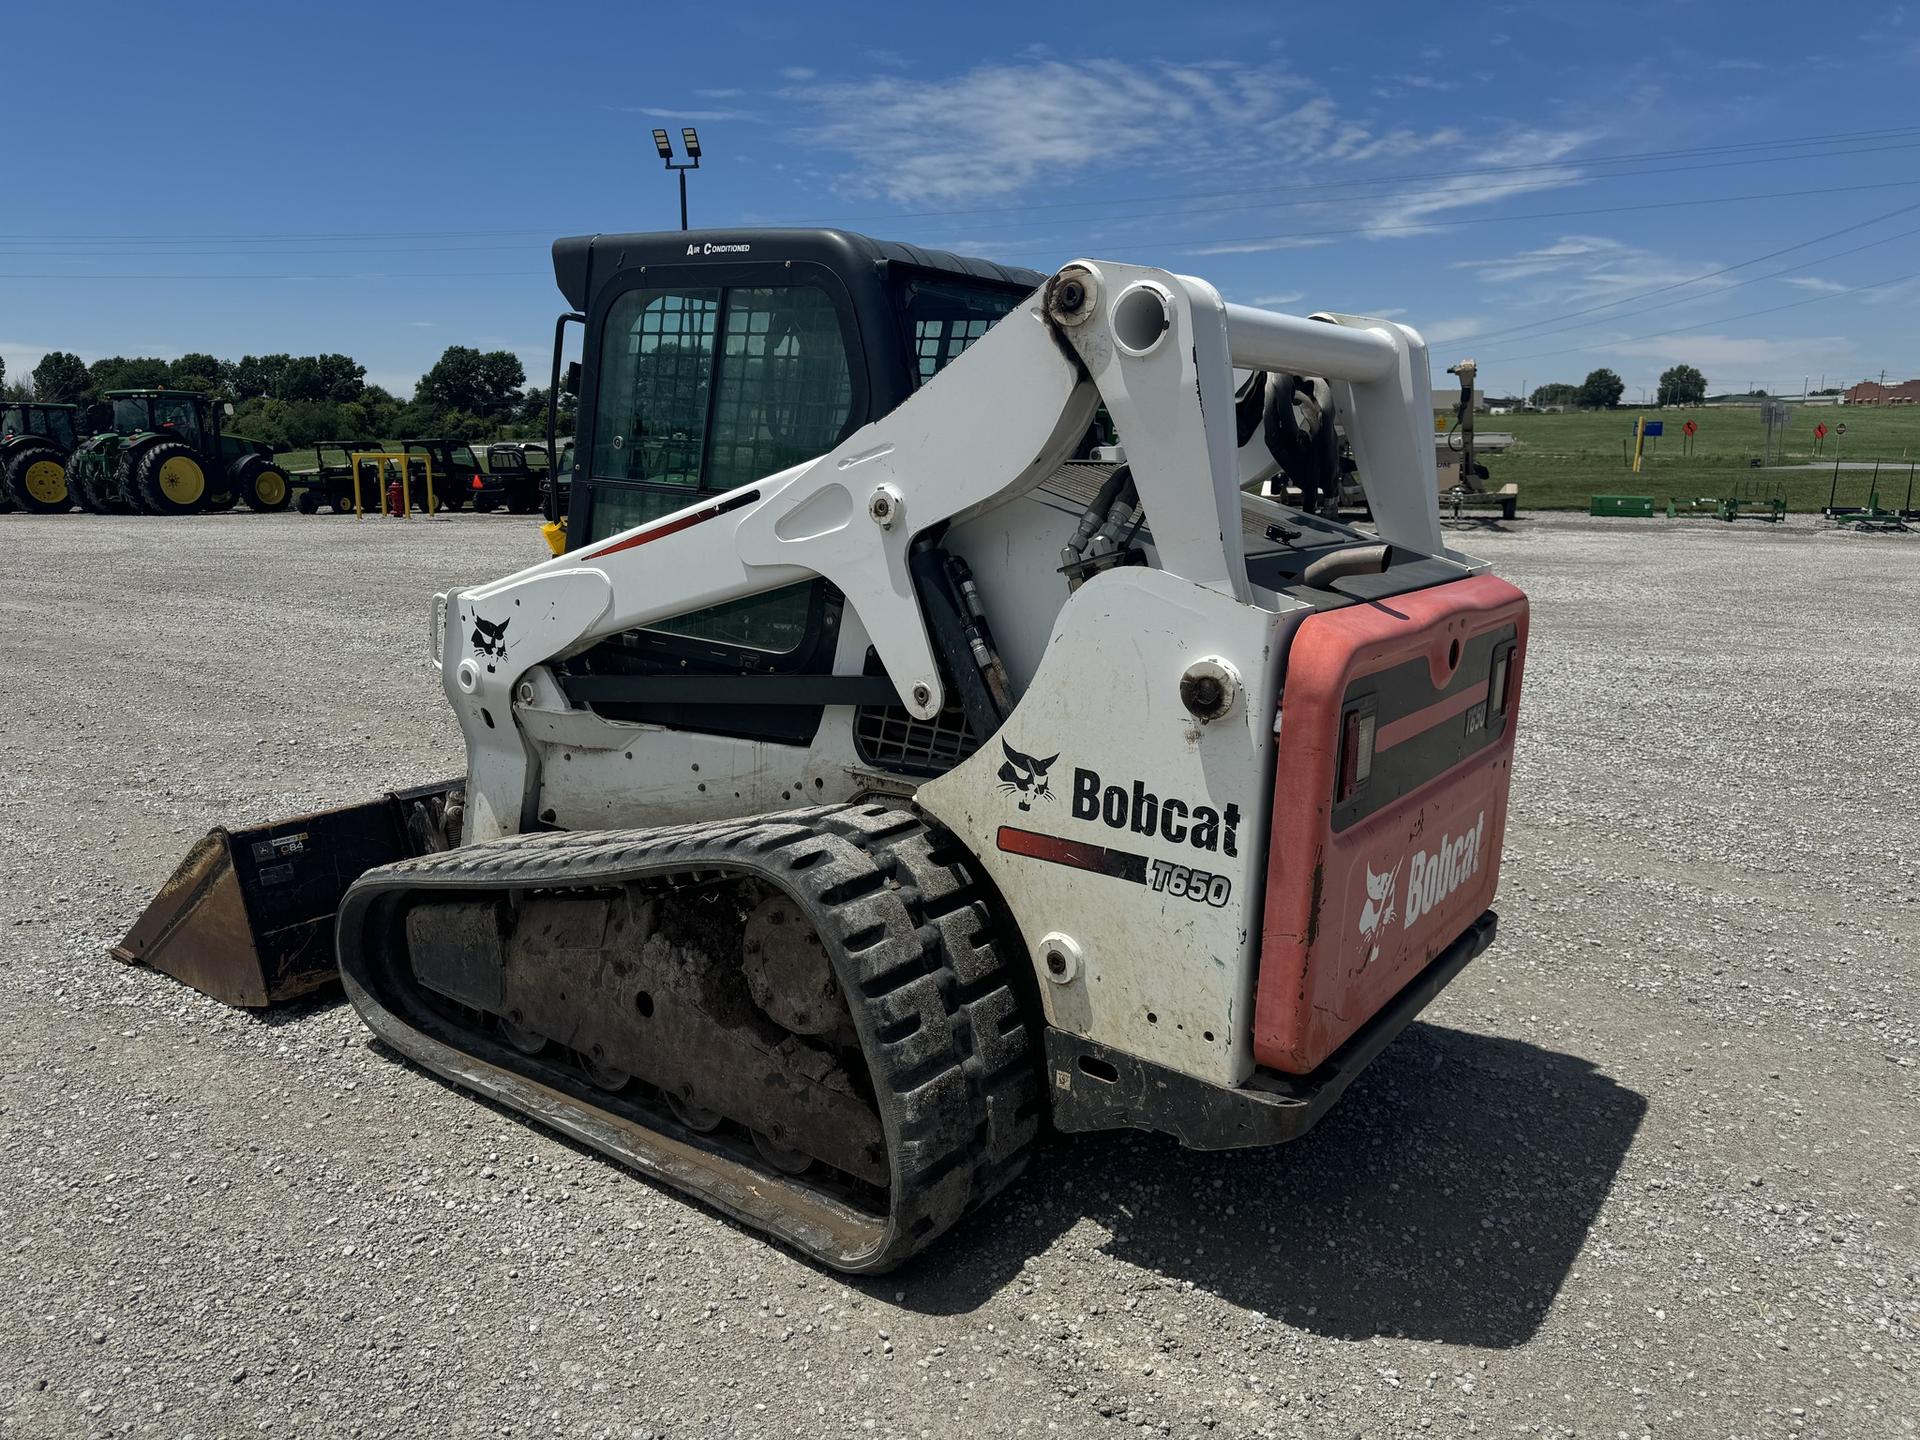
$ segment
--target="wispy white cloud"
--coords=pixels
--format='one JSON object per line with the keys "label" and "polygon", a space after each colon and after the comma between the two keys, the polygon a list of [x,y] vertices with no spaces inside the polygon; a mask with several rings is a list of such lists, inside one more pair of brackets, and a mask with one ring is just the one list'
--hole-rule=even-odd
{"label": "wispy white cloud", "polygon": [[1767,372],[1789,370],[1796,381],[1804,368],[1842,369],[1857,357],[1857,343],[1848,337],[1831,335],[1784,339],[1694,333],[1623,342],[1601,348],[1602,359],[1610,356],[1656,363],[1690,363],[1705,371],[1716,388],[1738,384],[1743,388],[1748,379],[1779,384],[1785,378]]}
{"label": "wispy white cloud", "polygon": [[744,89],[736,87],[729,88],[696,89],[691,92],[698,97],[708,99],[730,99],[737,98],[747,93]]}
{"label": "wispy white cloud", "polygon": [[781,72],[782,76],[789,81],[798,82],[810,81],[815,78],[816,73],[812,68],[798,66],[784,68]]}
{"label": "wispy white cloud", "polygon": [[[1681,283],[1719,268],[1717,261],[1665,255],[1604,236],[1575,234],[1505,255],[1455,261],[1452,268],[1474,272],[1483,282],[1519,291],[1504,303],[1521,306],[1532,304],[1557,307],[1602,302],[1644,290]],[[1734,283],[1731,277],[1717,277],[1687,286],[1676,298],[1699,296]]]}
{"label": "wispy white cloud", "polygon": [[1333,237],[1312,237],[1302,236],[1261,240],[1226,242],[1189,247],[1189,253],[1202,255],[1250,254],[1286,250],[1316,248],[1333,244]]}
{"label": "wispy white cloud", "polygon": [[1587,131],[1528,129],[1512,133],[1474,157],[1471,168],[1505,173],[1460,175],[1436,181],[1378,204],[1368,222],[1385,237],[1410,233],[1423,221],[1460,209],[1484,206],[1522,195],[1581,183],[1584,174],[1576,167],[1556,164],[1596,137]]}
{"label": "wispy white cloud", "polygon": [[943,80],[910,80],[895,74],[791,85],[779,96],[808,118],[808,144],[844,154],[852,162],[834,183],[842,194],[928,204],[1010,195],[1037,183],[1070,181],[1100,167],[1173,172],[1198,153],[1220,167],[1271,168],[1277,155],[1325,156],[1354,163],[1379,156],[1404,156],[1459,142],[1451,128],[1428,134],[1402,128],[1382,132],[1348,118],[1312,82],[1276,64],[1223,63],[1153,64],[1094,58],[1067,64],[1036,53],[1010,63],[985,64]]}
{"label": "wispy white cloud", "polygon": [[741,110],[666,108],[645,106],[603,105],[602,109],[615,112],[637,114],[652,118],[669,120],[685,123],[702,123],[736,121],[757,121],[761,118],[755,113]]}
{"label": "wispy white cloud", "polygon": [[1294,303],[1304,298],[1304,291],[1289,291],[1288,292],[1268,294],[1254,297],[1252,303],[1259,306],[1276,306]]}
{"label": "wispy white cloud", "polygon": [[1454,317],[1425,322],[1419,326],[1424,338],[1431,344],[1450,344],[1470,339],[1486,331],[1489,323],[1485,317]]}
{"label": "wispy white cloud", "polygon": [[1842,283],[1813,276],[1783,277],[1782,283],[1816,293],[1840,293],[1852,288]]}

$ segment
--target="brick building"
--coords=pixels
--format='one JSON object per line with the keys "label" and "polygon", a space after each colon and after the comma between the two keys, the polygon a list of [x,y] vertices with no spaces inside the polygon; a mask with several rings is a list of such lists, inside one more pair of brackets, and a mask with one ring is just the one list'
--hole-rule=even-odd
{"label": "brick building", "polygon": [[1866,380],[1848,389],[1843,402],[1850,405],[1889,405],[1920,404],[1920,380],[1910,380],[1896,385],[1886,385]]}

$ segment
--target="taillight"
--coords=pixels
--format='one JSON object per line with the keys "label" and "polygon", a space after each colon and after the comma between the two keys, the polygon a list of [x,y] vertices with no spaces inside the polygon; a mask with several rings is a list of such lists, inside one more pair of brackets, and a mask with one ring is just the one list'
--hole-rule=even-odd
{"label": "taillight", "polygon": [[1335,798],[1337,803],[1346,801],[1369,780],[1374,756],[1377,716],[1370,702],[1366,707],[1357,706],[1347,709],[1343,716],[1339,773]]}

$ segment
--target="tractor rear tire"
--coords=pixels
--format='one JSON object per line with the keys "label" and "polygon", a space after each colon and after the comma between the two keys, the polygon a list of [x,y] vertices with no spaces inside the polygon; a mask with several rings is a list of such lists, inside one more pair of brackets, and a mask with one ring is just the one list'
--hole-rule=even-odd
{"label": "tractor rear tire", "polygon": [[60,453],[55,448],[45,445],[30,445],[20,450],[6,466],[0,492],[17,507],[29,513],[48,514],[66,513],[73,502]]}
{"label": "tractor rear tire", "polygon": [[76,470],[70,456],[66,476],[69,493],[77,509],[82,513],[95,514],[100,513],[98,501],[93,494],[90,482],[84,470]]}
{"label": "tractor rear tire", "polygon": [[139,457],[132,476],[131,493],[136,496],[147,513],[166,516],[199,513],[205,509],[212,490],[203,460],[190,446],[176,441],[161,441],[151,446]]}
{"label": "tractor rear tire", "polygon": [[258,513],[276,513],[287,509],[293,495],[289,478],[282,468],[258,457],[250,457],[239,462],[233,467],[233,479],[240,498],[252,510]]}

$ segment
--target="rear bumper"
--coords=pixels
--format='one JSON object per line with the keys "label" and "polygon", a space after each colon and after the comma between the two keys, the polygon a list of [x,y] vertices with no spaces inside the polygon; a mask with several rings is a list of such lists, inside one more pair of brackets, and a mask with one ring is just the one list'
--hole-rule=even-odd
{"label": "rear bumper", "polygon": [[1047,1071],[1055,1125],[1068,1132],[1131,1128],[1168,1133],[1189,1149],[1214,1150],[1274,1145],[1300,1137],[1320,1119],[1353,1080],[1495,938],[1498,916],[1488,909],[1311,1074],[1295,1076],[1262,1069],[1243,1087],[1217,1086],[1051,1027],[1046,1034]]}

